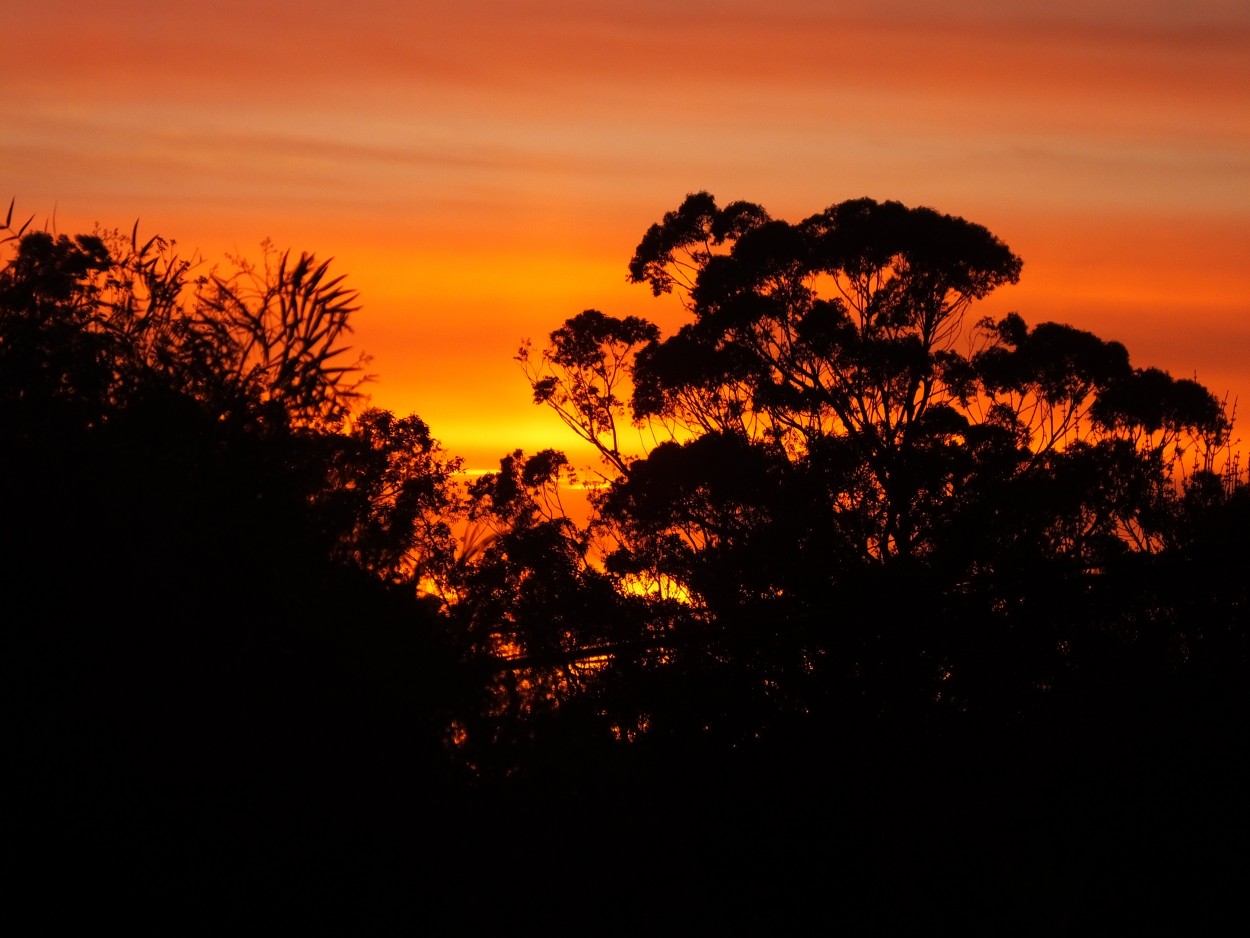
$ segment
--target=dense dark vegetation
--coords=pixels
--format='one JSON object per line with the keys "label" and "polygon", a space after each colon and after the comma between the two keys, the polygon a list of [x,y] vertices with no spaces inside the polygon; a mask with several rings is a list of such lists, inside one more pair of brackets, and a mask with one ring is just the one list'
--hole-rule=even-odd
{"label": "dense dark vegetation", "polygon": [[700,192],[647,231],[628,269],[631,280],[682,296],[691,320],[668,338],[645,319],[583,311],[519,357],[535,397],[603,455],[590,520],[569,519],[558,502],[570,468],[560,452],[512,453],[470,486],[421,420],[368,408],[347,333],[357,297],[312,256],[270,253],[259,267],[201,270],[164,241],[109,233],[64,237],[9,224],[0,287],[0,561],[6,598],[6,733],[12,766],[10,859],[46,919],[119,916],[181,931],[303,918],[373,930],[384,924],[552,921],[587,931],[709,928],[721,923],[780,933],[839,923],[1045,933],[1132,921],[1218,922],[1245,883],[1245,862],[1232,852],[1246,834],[1247,486],[1238,468],[1228,410],[1199,383],[1132,365],[1125,347],[1067,325],[975,318],[974,302],[1020,275],[1021,260],[984,228],[934,211],[857,199],[792,224]]}

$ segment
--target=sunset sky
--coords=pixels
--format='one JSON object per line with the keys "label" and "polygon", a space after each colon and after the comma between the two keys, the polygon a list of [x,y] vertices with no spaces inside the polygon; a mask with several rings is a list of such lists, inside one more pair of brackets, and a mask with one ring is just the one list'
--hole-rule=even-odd
{"label": "sunset sky", "polygon": [[1125,342],[1137,365],[1157,365],[1242,399],[1242,436],[1250,438],[1250,7],[1246,0],[790,0],[394,2],[390,0],[227,0],[195,5],[158,0],[46,0],[33,4],[4,0],[6,43],[0,86],[0,196],[17,198],[17,214],[69,234],[101,225],[175,237],[181,249],[218,260],[225,252],[258,256],[261,240],[327,257],[362,295],[355,342],[373,356],[373,403],[424,417],[451,451],[485,469],[507,450],[569,443],[555,416],[533,406],[513,356],[524,337],[536,341],[582,308],[651,317],[669,331],[682,321],[679,306],[625,282],[625,266],[645,228],[694,190],[761,203],[775,216],[796,221],[837,201],[863,196],[925,205],[987,225],[1025,260],[1022,281],[982,304],[985,314],[1018,310],[1027,321],[1061,320]]}

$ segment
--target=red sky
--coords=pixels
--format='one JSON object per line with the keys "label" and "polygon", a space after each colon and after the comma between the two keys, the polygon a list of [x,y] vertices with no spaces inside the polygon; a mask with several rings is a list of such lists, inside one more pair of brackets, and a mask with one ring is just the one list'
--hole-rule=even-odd
{"label": "red sky", "polygon": [[212,259],[227,251],[257,256],[261,240],[330,257],[363,296],[355,339],[373,358],[375,404],[424,416],[450,450],[485,468],[511,448],[568,444],[557,419],[533,406],[512,354],[584,308],[647,316],[672,329],[680,310],[624,283],[625,265],[645,228],[693,190],[760,202],[776,216],[793,220],[859,195],[925,205],[987,225],[1025,259],[1022,282],[987,301],[986,314],[1016,309],[1030,322],[1059,319],[1125,342],[1137,365],[1155,364],[1241,398],[1250,418],[1250,10],[1245,0],[941,0],[744,0],[397,3],[380,0],[226,0],[194,7],[161,0],[47,0],[29,5],[6,0],[6,54],[0,86],[0,195],[66,233],[100,224],[164,234]]}

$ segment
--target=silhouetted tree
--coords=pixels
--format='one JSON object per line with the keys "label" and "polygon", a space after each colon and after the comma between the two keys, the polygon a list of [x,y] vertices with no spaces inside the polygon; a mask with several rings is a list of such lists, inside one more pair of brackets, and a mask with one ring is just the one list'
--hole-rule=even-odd
{"label": "silhouetted tree", "polygon": [[[165,460],[199,459],[205,468],[221,457],[222,448],[248,472],[256,493],[240,493],[240,513],[288,506],[294,531],[302,530],[332,556],[388,578],[433,576],[449,563],[456,462],[445,456],[421,420],[365,409],[341,432],[359,395],[363,357],[352,358],[344,340],[356,297],[311,256],[268,255],[263,270],[244,264],[236,275],[192,277],[192,268],[165,240],[91,236],[67,237],[32,231],[16,239],[16,253],[0,273],[0,403],[8,420],[7,446],[28,448],[26,458],[61,458],[60,448],[88,445],[166,446]],[[124,436],[149,433],[146,443]],[[257,503],[261,486],[275,486]]]}
{"label": "silhouetted tree", "polygon": [[98,883],[97,900],[135,911],[172,901],[209,908],[226,920],[242,912],[243,881],[276,894],[301,887],[295,868],[333,884],[354,878],[361,840],[406,822],[414,791],[449,792],[453,773],[442,745],[447,725],[477,693],[464,687],[456,666],[464,657],[430,593],[451,566],[458,462],[445,455],[422,420],[360,407],[358,361],[343,347],[354,299],[311,255],[284,256],[264,271],[202,278],[163,241],[102,235],[67,236],[14,228],[0,261],[0,583],[7,607],[3,672],[15,811],[12,842],[30,876],[74,893]]}
{"label": "silhouetted tree", "polygon": [[352,351],[345,343],[358,295],[342,285],[344,277],[328,277],[329,261],[318,262],[312,254],[301,254],[297,260],[287,252],[277,254],[267,248],[262,269],[244,261],[231,277],[210,276],[200,291],[191,324],[197,350],[213,376],[264,404],[278,409],[296,424],[335,427],[360,397],[364,356],[343,360]]}
{"label": "silhouetted tree", "polygon": [[464,666],[480,677],[482,696],[468,706],[456,721],[455,747],[483,777],[532,776],[540,758],[533,747],[537,728],[558,717],[564,728],[557,736],[567,744],[574,734],[568,703],[584,698],[619,642],[635,634],[622,626],[629,602],[589,560],[590,534],[567,517],[560,501],[560,483],[568,464],[563,454],[548,449],[528,457],[520,449],[500,459],[500,470],[480,476],[468,487],[467,532],[450,578],[449,616],[469,646]]}
{"label": "silhouetted tree", "polygon": [[[1125,347],[1072,327],[1047,322],[1030,329],[1019,315],[968,321],[973,303],[1020,276],[1021,260],[983,227],[927,209],[862,199],[841,203],[795,224],[773,219],[760,206],[738,201],[722,209],[708,193],[697,193],[648,230],[629,265],[629,277],[660,294],[678,291],[693,320],[665,340],[644,320],[587,311],[565,322],[539,357],[525,347],[520,356],[538,402],[553,407],[581,438],[598,446],[613,480],[597,501],[601,525],[616,542],[605,563],[623,582],[672,580],[688,593],[687,623],[671,641],[734,645],[717,653],[725,664],[775,683],[779,667],[801,686],[822,669],[821,687],[860,685],[886,707],[945,702],[962,711],[975,700],[1019,701],[1071,674],[1074,660],[1134,619],[1157,617],[1159,609],[1129,602],[1108,574],[1127,558],[1166,551],[1180,507],[1213,484],[1227,456],[1230,422],[1219,402],[1197,382],[1131,366]],[[627,421],[661,442],[645,454],[626,453],[620,444]]]}

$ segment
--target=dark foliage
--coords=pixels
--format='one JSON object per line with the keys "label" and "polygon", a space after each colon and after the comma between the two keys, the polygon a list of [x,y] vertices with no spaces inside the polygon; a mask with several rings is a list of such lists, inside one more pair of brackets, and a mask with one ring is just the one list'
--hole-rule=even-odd
{"label": "dark foliage", "polygon": [[[4,678],[12,804],[8,856],[42,922],[124,919],[164,932],[237,930],[268,922],[341,931],[517,929],[555,920],[589,932],[693,931],[1056,932],[1165,924],[1212,931],[1246,883],[1245,862],[1222,858],[1245,837],[1249,489],[1231,452],[1231,417],[1201,384],[1132,365],[1125,347],[1064,324],[969,318],[971,305],[1020,275],[1021,260],[983,227],[929,210],[859,198],[789,224],[756,205],[695,194],[646,232],[629,267],[630,279],[682,297],[691,319],[667,339],[646,319],[583,311],[519,356],[535,397],[603,455],[588,522],[571,517],[560,500],[575,477],[561,452],[512,453],[466,487],[424,422],[365,407],[348,336],[357,298],[311,254],[200,276],[161,239],[53,235],[10,228],[0,279],[0,580],[7,602]],[[632,452],[633,424],[655,445]]]}
{"label": "dark foliage", "polygon": [[[84,916],[164,921],[176,931],[297,912],[291,863],[325,876],[340,865],[333,852],[365,849],[360,830],[381,831],[417,785],[436,799],[454,789],[441,741],[463,692],[453,665],[460,657],[436,609],[415,587],[451,564],[452,469],[421,421],[369,410],[349,417],[353,374],[338,365],[345,296],[310,258],[278,265],[257,306],[235,281],[223,312],[224,279],[195,279],[164,243],[32,232],[14,240],[0,275],[0,579],[5,597],[4,687],[9,775],[5,857],[44,923],[71,922]],[[267,326],[265,304],[282,307],[280,330]]]}
{"label": "dark foliage", "polygon": [[[745,202],[722,208],[699,192],[646,232],[628,269],[657,295],[679,291],[692,318],[670,338],[593,346],[610,326],[574,317],[553,334],[549,352],[522,357],[541,404],[574,400],[583,374],[611,370],[614,408],[564,409],[565,422],[602,451],[608,474],[591,528],[603,538],[605,570],[646,601],[622,627],[648,642],[647,654],[616,654],[595,687],[571,691],[561,708],[573,713],[588,700],[638,765],[665,766],[679,777],[708,765],[772,793],[817,769],[792,763],[825,752],[832,789],[872,810],[902,811],[899,851],[926,851],[918,828],[960,816],[948,858],[936,847],[907,880],[928,879],[933,903],[967,902],[975,888],[950,876],[986,876],[1006,895],[997,915],[1033,894],[1025,879],[1068,890],[1054,846],[1027,846],[1058,828],[1097,851],[1135,822],[1154,826],[1166,847],[1149,850],[1157,873],[1229,883],[1246,873],[1162,858],[1169,850],[1214,850],[1220,816],[1245,820],[1244,803],[1221,786],[1245,773],[1239,739],[1246,730],[1247,617],[1243,525],[1247,487],[1230,450],[1231,422],[1217,399],[1197,382],[1131,366],[1125,347],[1064,324],[967,318],[972,303],[1019,276],[1022,262],[984,228],[929,210],[855,199],[790,225]],[[1118,883],[1104,899],[1078,898],[1073,916],[1107,921],[1179,905],[1137,894],[1125,901]],[[1204,785],[1219,787],[1225,800],[1199,821],[1175,805],[1164,817],[1133,797],[1112,805],[1124,785],[1160,798],[1199,798]],[[815,807],[821,796],[805,793],[800,823],[847,824],[848,813]],[[616,444],[625,421],[664,442],[628,456]],[[972,853],[1006,850],[1023,866],[1015,884]],[[988,815],[969,815],[978,799],[1018,830],[998,833]],[[1004,789],[984,790],[976,772],[1002,773]],[[750,773],[773,764],[788,767],[765,783]],[[892,798],[924,805],[911,815]],[[559,351],[577,346],[576,364]]]}

